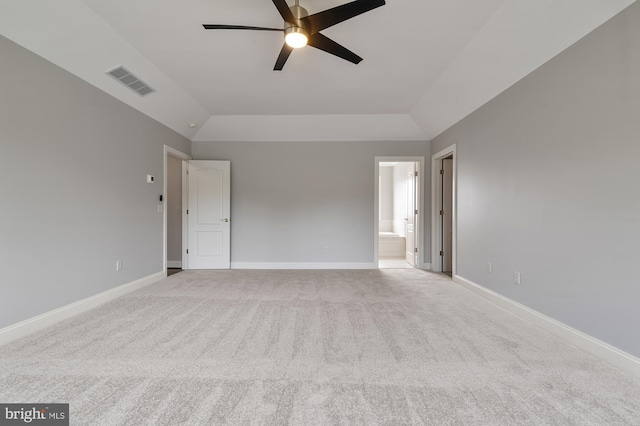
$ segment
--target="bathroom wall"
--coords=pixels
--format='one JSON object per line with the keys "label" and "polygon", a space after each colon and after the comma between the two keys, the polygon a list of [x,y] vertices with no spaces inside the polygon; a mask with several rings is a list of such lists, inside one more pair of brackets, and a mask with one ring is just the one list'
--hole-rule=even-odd
{"label": "bathroom wall", "polygon": [[393,232],[394,216],[394,192],[393,171],[392,167],[381,167],[379,169],[379,230],[382,232]]}
{"label": "bathroom wall", "polygon": [[405,234],[405,219],[407,216],[407,195],[406,182],[408,171],[409,163],[399,163],[393,167],[393,193],[394,197],[393,210],[393,232],[404,237]]}

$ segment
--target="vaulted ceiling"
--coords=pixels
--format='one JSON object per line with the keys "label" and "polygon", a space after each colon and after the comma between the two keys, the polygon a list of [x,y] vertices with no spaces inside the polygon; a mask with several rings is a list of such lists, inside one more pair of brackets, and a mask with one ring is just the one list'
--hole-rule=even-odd
{"label": "vaulted ceiling", "polygon": [[[202,23],[281,27],[283,22],[271,0],[28,0],[0,0],[0,30],[1,34],[193,140],[209,141],[224,140],[423,140],[435,137],[635,1],[619,0],[388,0],[386,5],[325,30],[325,34],[365,59],[358,66],[310,47],[294,51],[282,72],[272,71],[284,39],[281,32],[203,30]],[[154,87],[157,91],[142,98],[104,74],[120,64]],[[345,0],[299,0],[311,14],[343,4]]]}

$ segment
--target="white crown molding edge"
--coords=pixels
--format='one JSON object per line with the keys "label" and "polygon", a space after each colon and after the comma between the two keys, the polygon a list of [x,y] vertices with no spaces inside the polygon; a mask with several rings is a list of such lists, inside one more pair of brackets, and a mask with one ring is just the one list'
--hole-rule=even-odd
{"label": "white crown molding edge", "polygon": [[[368,141],[427,141],[426,135],[412,117],[408,114],[317,114],[315,115],[241,115],[211,116],[192,139],[193,142],[321,142]],[[311,133],[308,129],[315,129]]]}

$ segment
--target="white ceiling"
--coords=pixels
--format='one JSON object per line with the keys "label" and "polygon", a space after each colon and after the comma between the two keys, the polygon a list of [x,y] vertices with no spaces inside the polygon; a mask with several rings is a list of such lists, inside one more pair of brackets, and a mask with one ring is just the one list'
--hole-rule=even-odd
{"label": "white ceiling", "polygon": [[[388,0],[386,5],[323,31],[326,35],[363,57],[364,61],[357,66],[310,47],[295,51],[282,72],[271,71],[283,42],[281,32],[205,31],[200,24],[209,23],[280,27],[283,21],[270,0],[109,0],[0,0],[0,32],[4,35],[193,140],[421,140],[433,138],[636,0]],[[158,91],[142,98],[117,83],[103,72],[122,64]],[[301,0],[301,4],[312,14],[347,2],[343,0]],[[192,122],[199,124],[194,130],[187,125]]]}

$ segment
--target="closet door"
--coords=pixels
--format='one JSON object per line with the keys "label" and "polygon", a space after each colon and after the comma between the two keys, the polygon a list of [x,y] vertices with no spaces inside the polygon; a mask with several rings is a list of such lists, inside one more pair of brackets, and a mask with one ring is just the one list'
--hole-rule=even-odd
{"label": "closet door", "polygon": [[230,161],[190,161],[188,174],[189,194],[188,225],[189,229],[188,248],[188,269],[230,269]]}

